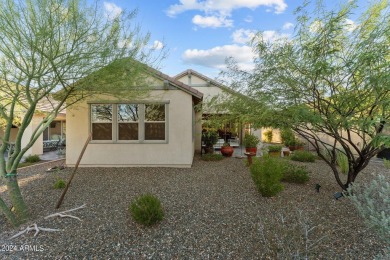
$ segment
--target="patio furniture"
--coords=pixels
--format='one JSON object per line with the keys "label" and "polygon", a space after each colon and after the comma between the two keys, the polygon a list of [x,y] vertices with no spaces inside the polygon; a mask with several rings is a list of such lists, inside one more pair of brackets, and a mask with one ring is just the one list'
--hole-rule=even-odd
{"label": "patio furniture", "polygon": [[46,151],[52,151],[57,149],[58,148],[58,144],[59,144],[61,140],[57,139],[59,140],[49,140],[43,141],[43,150]]}

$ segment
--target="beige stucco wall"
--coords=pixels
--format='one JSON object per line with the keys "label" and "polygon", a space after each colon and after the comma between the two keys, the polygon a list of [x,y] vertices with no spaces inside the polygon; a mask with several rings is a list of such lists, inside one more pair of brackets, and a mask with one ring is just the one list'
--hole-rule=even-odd
{"label": "beige stucco wall", "polygon": [[[27,145],[30,140],[32,134],[35,129],[43,119],[43,116],[38,115],[34,115],[31,122],[27,128],[26,129],[23,136],[22,137],[21,144],[22,150]],[[33,155],[41,155],[43,152],[43,139],[42,134],[33,145],[30,149],[28,149],[24,156]],[[10,142],[15,142],[19,129],[17,128],[12,128],[11,131],[10,138]],[[3,129],[0,129],[0,136],[4,136],[4,132]]]}
{"label": "beige stucco wall", "polygon": [[[27,144],[30,140],[32,133],[38,126],[42,121],[44,117],[45,116],[39,115],[34,115],[32,119],[31,123],[26,130],[22,138],[22,147],[27,145]],[[26,152],[25,156],[32,155],[42,155],[43,153],[43,135],[40,135],[36,141],[30,149]]]}
{"label": "beige stucco wall", "polygon": [[[206,104],[211,98],[215,97],[224,93],[222,89],[219,87],[213,85],[203,79],[198,77],[192,74],[189,78],[187,74],[182,77],[177,79],[178,81],[182,82],[203,93],[203,103]],[[204,110],[203,113],[208,113],[213,111],[207,111],[207,109],[203,108]]]}
{"label": "beige stucco wall", "polygon": [[[163,144],[129,143],[90,143],[87,148],[80,164],[81,167],[131,167],[135,166],[176,167],[191,167],[193,161],[194,151],[194,143],[192,127],[193,113],[192,96],[180,90],[159,90],[152,91],[150,97],[144,100],[151,101],[169,101],[167,118],[168,128],[168,142]],[[99,102],[99,97],[93,100],[89,100],[67,109],[66,121],[67,125],[67,137],[66,164],[73,167],[76,163],[84,144],[87,139],[90,127],[89,116],[89,106],[87,102]],[[107,97],[101,97],[102,100],[107,100]]]}
{"label": "beige stucco wall", "polygon": [[279,129],[267,128],[262,128],[261,139],[259,139],[263,142],[265,142],[266,138],[265,134],[268,130],[272,130],[272,132],[273,134],[271,143],[280,143],[282,142],[280,134],[280,130]]}

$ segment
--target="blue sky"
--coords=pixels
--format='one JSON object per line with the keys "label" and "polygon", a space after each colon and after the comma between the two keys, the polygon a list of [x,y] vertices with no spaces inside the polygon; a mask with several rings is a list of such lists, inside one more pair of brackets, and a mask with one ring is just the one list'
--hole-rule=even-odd
{"label": "blue sky", "polygon": [[[137,8],[139,12],[136,19],[141,25],[143,30],[151,32],[151,43],[160,46],[164,45],[169,50],[168,57],[160,64],[160,70],[164,73],[173,76],[185,70],[190,68],[212,78],[218,76],[219,71],[225,67],[225,57],[234,57],[243,68],[250,68],[253,55],[246,43],[255,31],[263,31],[265,36],[271,39],[283,35],[288,37],[292,35],[294,30],[295,20],[293,13],[296,8],[303,3],[303,0],[162,0],[107,0],[102,3],[107,12],[116,13],[123,9],[130,10]],[[324,1],[328,4],[344,3],[349,0]]]}

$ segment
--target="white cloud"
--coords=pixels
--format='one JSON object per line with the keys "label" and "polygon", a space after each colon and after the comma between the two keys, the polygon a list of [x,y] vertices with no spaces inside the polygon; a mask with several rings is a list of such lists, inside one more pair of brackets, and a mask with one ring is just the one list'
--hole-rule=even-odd
{"label": "white cloud", "polygon": [[159,50],[163,48],[164,46],[164,45],[161,41],[155,40],[153,44],[152,49]]}
{"label": "white cloud", "polygon": [[351,32],[352,31],[357,28],[357,24],[352,20],[348,19],[345,19],[345,25],[347,30]]}
{"label": "white cloud", "polygon": [[253,68],[253,53],[251,47],[247,46],[229,45],[222,46],[218,46],[211,49],[202,50],[194,49],[189,49],[184,52],[182,56],[183,61],[188,64],[200,65],[211,68],[222,69],[226,68],[225,62],[227,58],[232,57],[237,61],[239,66],[244,69],[248,70]]}
{"label": "white cloud", "polygon": [[290,34],[280,33],[276,31],[270,30],[265,30],[267,31],[263,31],[259,34],[256,34],[256,37],[259,41],[260,39],[258,38],[262,38],[262,40],[268,42],[272,43],[279,40],[288,40],[291,35]]}
{"label": "white cloud", "polygon": [[284,29],[282,30],[287,30],[293,28],[294,26],[294,24],[289,22],[288,22],[284,24],[282,28]]}
{"label": "white cloud", "polygon": [[131,40],[127,39],[125,39],[118,42],[118,47],[121,48],[132,48],[134,46]]}
{"label": "white cloud", "polygon": [[315,33],[320,32],[320,31],[324,26],[323,22],[319,20],[314,20],[309,26],[309,31],[313,33]]}
{"label": "white cloud", "polygon": [[195,15],[192,20],[192,22],[196,25],[204,28],[205,27],[210,27],[214,28],[221,27],[232,27],[233,25],[233,20],[227,19],[226,17],[218,16],[207,16]]}
{"label": "white cloud", "polygon": [[233,10],[243,8],[255,9],[261,6],[264,6],[270,8],[276,13],[280,13],[284,12],[287,7],[285,0],[206,0],[202,1],[194,0],[180,0],[180,4],[175,4],[170,6],[167,11],[167,15],[172,17],[180,13],[191,10],[196,10],[204,12],[209,14],[214,13],[225,14],[223,15],[229,16]]}
{"label": "white cloud", "polygon": [[113,19],[117,17],[121,14],[123,10],[118,6],[116,4],[108,2],[104,2],[105,16],[109,19]]}
{"label": "white cloud", "polygon": [[234,31],[231,37],[233,38],[233,42],[235,43],[242,44],[246,44],[251,41],[254,37],[256,33],[256,31],[252,30],[239,29],[239,30]]}

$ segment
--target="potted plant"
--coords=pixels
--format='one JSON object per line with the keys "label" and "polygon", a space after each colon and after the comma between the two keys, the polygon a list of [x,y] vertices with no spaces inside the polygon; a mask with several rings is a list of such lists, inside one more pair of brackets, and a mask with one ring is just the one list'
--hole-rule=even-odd
{"label": "potted plant", "polygon": [[303,150],[303,144],[305,144],[296,137],[291,129],[282,129],[281,132],[281,138],[283,143],[288,147],[290,151],[299,150]]}
{"label": "potted plant", "polygon": [[207,131],[202,133],[202,142],[204,145],[204,149],[206,154],[209,153],[213,153],[214,151],[214,144],[216,144],[218,140],[218,136],[217,132],[213,131]]}
{"label": "potted plant", "polygon": [[288,146],[288,147],[290,151],[300,150],[304,150],[304,143],[300,140],[298,138],[294,138],[294,139],[289,141],[284,145]]}
{"label": "potted plant", "polygon": [[229,143],[226,142],[222,145],[221,150],[221,154],[226,157],[231,157],[234,151],[233,147],[231,147]]}
{"label": "potted plant", "polygon": [[282,147],[282,145],[272,145],[268,146],[268,153],[270,156],[279,157],[281,153]]}
{"label": "potted plant", "polygon": [[258,137],[251,134],[246,134],[244,138],[243,143],[246,149],[246,152],[249,153],[257,153],[257,145],[258,145],[260,141]]}

